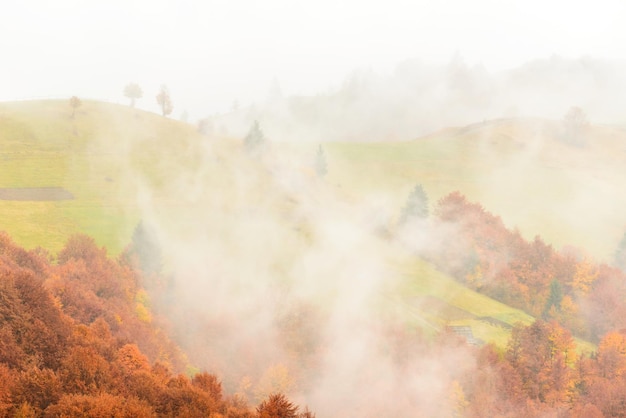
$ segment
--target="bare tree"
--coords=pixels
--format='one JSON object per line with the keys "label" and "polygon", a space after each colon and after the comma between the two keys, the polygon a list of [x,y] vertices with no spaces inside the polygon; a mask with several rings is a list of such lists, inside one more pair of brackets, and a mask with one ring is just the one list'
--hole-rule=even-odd
{"label": "bare tree", "polygon": [[138,84],[136,83],[129,83],[124,89],[124,96],[130,98],[131,101],[129,106],[134,108],[136,100],[137,99],[141,98],[143,94],[142,90]]}
{"label": "bare tree", "polygon": [[156,97],[157,102],[161,108],[163,117],[172,113],[173,109],[173,105],[171,100],[167,86],[162,85],[159,93]]}

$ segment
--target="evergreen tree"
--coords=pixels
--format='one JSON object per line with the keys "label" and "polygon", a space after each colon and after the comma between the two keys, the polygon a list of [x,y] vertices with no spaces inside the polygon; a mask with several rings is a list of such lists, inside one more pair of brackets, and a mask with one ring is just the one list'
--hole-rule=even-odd
{"label": "evergreen tree", "polygon": [[615,253],[614,260],[615,266],[625,271],[626,271],[626,234],[625,232],[619,244]]}
{"label": "evergreen tree", "polygon": [[265,143],[265,138],[263,133],[258,122],[259,121],[255,121],[252,126],[250,130],[244,139],[244,143],[248,151],[255,151],[261,148]]}
{"label": "evergreen tree", "polygon": [[316,155],[315,168],[316,172],[319,177],[325,177],[328,171],[326,159],[324,151],[321,145],[319,145],[318,150]]}
{"label": "evergreen tree", "polygon": [[553,279],[550,285],[550,292],[547,300],[542,315],[544,319],[548,318],[551,308],[554,307],[556,311],[560,310],[561,302],[563,298],[562,290],[562,286],[558,280]]}
{"label": "evergreen tree", "polygon": [[428,198],[421,184],[417,184],[408,197],[405,207],[403,209],[400,222],[405,224],[406,222],[416,218],[421,219],[426,219],[429,215]]}
{"label": "evergreen tree", "polygon": [[148,274],[153,273],[160,273],[162,266],[162,252],[153,231],[151,230],[141,220],[133,232],[131,244],[130,253],[135,256],[139,267],[143,272]]}

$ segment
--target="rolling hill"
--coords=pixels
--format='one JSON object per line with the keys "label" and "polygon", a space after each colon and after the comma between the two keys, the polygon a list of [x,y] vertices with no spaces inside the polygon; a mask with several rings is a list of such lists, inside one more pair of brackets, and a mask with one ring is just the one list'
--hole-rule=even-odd
{"label": "rolling hill", "polygon": [[[329,180],[359,200],[377,199],[391,222],[395,220],[411,189],[417,184],[423,184],[432,205],[439,199],[454,190],[458,190],[473,201],[481,202],[486,209],[500,216],[509,228],[517,228],[527,240],[539,235],[558,249],[570,245],[578,247],[597,259],[610,262],[619,241],[626,230],[626,192],[622,185],[626,182],[626,132],[622,129],[604,126],[590,126],[585,144],[571,145],[564,141],[560,121],[532,120],[503,120],[489,121],[461,128],[450,128],[413,141],[390,143],[328,143],[324,145],[329,160]],[[315,152],[311,145],[308,154]]]}
{"label": "rolling hill", "polygon": [[[268,250],[269,270],[281,281],[294,272],[287,265],[302,255],[330,211],[338,211],[371,226],[372,218],[392,226],[408,189],[418,182],[424,184],[432,202],[456,189],[481,202],[528,235],[541,233],[556,245],[575,243],[597,255],[607,256],[626,216],[610,205],[626,198],[620,190],[623,133],[609,128],[593,128],[593,142],[584,147],[572,147],[558,140],[558,124],[544,121],[494,121],[457,129],[449,129],[414,141],[398,143],[324,143],[330,167],[327,182],[316,180],[312,167],[315,149],[307,144],[272,144],[272,160],[254,161],[242,152],[239,140],[203,137],[190,125],[122,106],[86,101],[73,119],[68,104],[61,101],[5,103],[0,106],[0,159],[0,188],[35,195],[31,198],[0,200],[0,226],[24,247],[42,246],[56,253],[71,234],[81,232],[92,236],[115,255],[126,246],[139,219],[166,223],[161,236],[177,244],[185,240],[206,246],[205,234],[218,234],[221,243],[241,258]],[[478,338],[504,345],[510,329],[516,322],[531,323],[530,316],[463,287],[428,264],[377,238],[364,249],[394,262],[390,281],[401,286],[387,296],[420,327],[441,329],[447,325],[470,325]],[[587,236],[557,210],[584,196],[584,201],[567,212],[570,217],[592,202],[613,216],[583,218],[596,228]],[[274,235],[274,240],[240,249],[245,232]],[[332,297],[329,283],[317,297]]]}

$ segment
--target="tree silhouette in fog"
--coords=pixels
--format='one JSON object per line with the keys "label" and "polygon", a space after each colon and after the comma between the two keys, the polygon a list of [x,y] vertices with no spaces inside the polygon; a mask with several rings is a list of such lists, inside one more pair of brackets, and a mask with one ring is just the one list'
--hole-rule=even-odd
{"label": "tree silhouette in fog", "polygon": [[124,89],[124,96],[130,99],[130,107],[134,107],[135,105],[136,99],[137,99],[141,98],[143,94],[142,90],[138,84],[136,83],[129,83]]}
{"label": "tree silhouette in fog", "polygon": [[614,258],[614,265],[622,270],[626,271],[626,234],[625,232],[622,238],[618,245]]}
{"label": "tree silhouette in fog", "polygon": [[417,184],[413,189],[408,197],[400,219],[401,223],[405,223],[413,219],[424,219],[428,217],[429,213],[428,202],[428,198],[421,184]]}
{"label": "tree silhouette in fog", "polygon": [[319,145],[316,156],[315,167],[316,172],[319,177],[325,177],[328,171],[326,159],[324,151],[321,145]]}
{"label": "tree silhouette in fog", "polygon": [[258,121],[254,121],[254,122],[248,133],[244,139],[244,143],[246,148],[249,152],[259,151],[264,145],[266,140],[264,135],[261,129]]}
{"label": "tree silhouette in fog", "polygon": [[583,110],[579,107],[571,107],[565,115],[563,119],[564,133],[564,138],[566,142],[575,145],[583,145],[586,139],[586,132],[589,126],[587,116]]}
{"label": "tree silhouette in fog", "polygon": [[167,86],[162,85],[159,92],[156,97],[157,104],[160,106],[163,116],[167,116],[172,113],[173,109],[173,104]]}
{"label": "tree silhouette in fog", "polygon": [[80,99],[76,96],[72,96],[69,100],[69,104],[72,109],[72,112],[71,117],[74,118],[76,109],[82,105],[82,103]]}

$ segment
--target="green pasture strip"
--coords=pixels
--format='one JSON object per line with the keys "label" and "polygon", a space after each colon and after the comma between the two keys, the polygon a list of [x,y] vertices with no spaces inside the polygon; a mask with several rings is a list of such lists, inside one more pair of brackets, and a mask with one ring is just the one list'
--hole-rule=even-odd
{"label": "green pasture strip", "polygon": [[[475,337],[487,342],[492,342],[501,347],[505,347],[510,336],[510,328],[495,321],[489,321],[490,317],[511,327],[519,323],[528,325],[534,322],[535,318],[520,310],[509,306],[472,290],[464,286],[438,270],[430,264],[420,259],[415,259],[397,266],[399,274],[404,277],[404,282],[400,289],[403,300],[402,304],[407,311],[407,316],[409,320],[416,315],[439,325],[442,329],[447,325],[466,325],[470,326]],[[411,300],[423,296],[435,297],[442,302],[438,312],[423,311],[425,305],[411,304]],[[597,350],[596,345],[575,337],[577,352],[588,354]],[[446,304],[467,313],[464,319],[458,317],[463,315],[455,310],[455,317],[446,316]]]}

